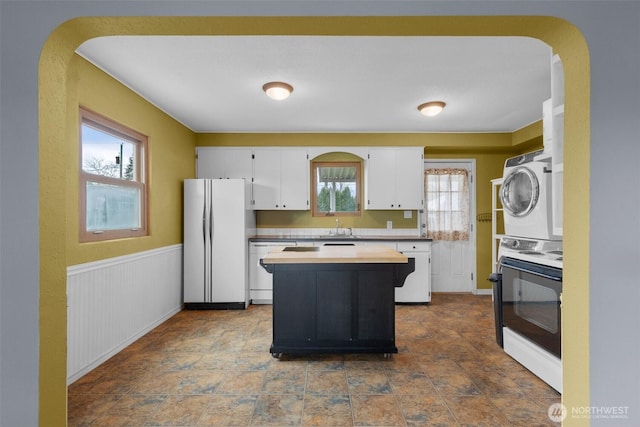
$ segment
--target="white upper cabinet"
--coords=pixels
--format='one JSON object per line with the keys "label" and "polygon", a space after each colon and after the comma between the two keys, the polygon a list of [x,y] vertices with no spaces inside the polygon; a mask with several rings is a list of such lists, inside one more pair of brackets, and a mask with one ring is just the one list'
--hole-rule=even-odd
{"label": "white upper cabinet", "polygon": [[421,146],[417,148],[404,148],[396,150],[395,165],[396,163],[396,201],[398,205],[398,209],[414,209],[416,210],[424,208],[424,150]]}
{"label": "white upper cabinet", "polygon": [[422,147],[380,148],[370,148],[365,166],[365,208],[381,210],[415,210],[422,209],[424,205],[423,176],[424,164]]}
{"label": "white upper cabinet", "polygon": [[197,178],[220,179],[235,179],[242,178],[251,183],[252,173],[252,149],[248,147],[247,148],[207,147],[196,147],[197,160],[196,164]]}
{"label": "white upper cabinet", "polygon": [[384,149],[372,149],[368,154],[365,169],[365,209],[395,209],[396,207],[395,150],[393,149]]}
{"label": "white upper cabinet", "polygon": [[259,210],[309,210],[309,161],[306,150],[302,148],[255,148],[253,151],[254,155],[253,164],[253,187],[254,209]]}
{"label": "white upper cabinet", "polygon": [[[252,205],[254,210],[310,210],[310,164],[308,150],[313,152],[314,148],[300,147],[197,147],[197,178],[223,179],[232,178],[243,178],[252,183]],[[424,208],[423,173],[423,147],[355,147],[348,150],[360,152],[365,159],[365,177],[364,181],[365,209],[378,210],[418,210]],[[342,150],[331,146],[332,151]]]}
{"label": "white upper cabinet", "polygon": [[283,205],[282,209],[301,210],[306,210],[310,209],[309,195],[310,189],[310,172],[309,159],[306,150],[296,149],[286,149],[281,151],[281,201]]}

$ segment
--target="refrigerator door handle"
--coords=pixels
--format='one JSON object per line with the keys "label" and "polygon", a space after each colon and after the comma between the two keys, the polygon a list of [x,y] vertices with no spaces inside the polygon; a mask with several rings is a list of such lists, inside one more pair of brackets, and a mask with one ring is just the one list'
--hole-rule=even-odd
{"label": "refrigerator door handle", "polygon": [[206,194],[207,199],[208,219],[208,237],[209,235],[206,260],[208,277],[206,283],[206,302],[212,302],[213,294],[213,282],[212,259],[212,251],[213,247],[212,236],[212,217],[213,195],[213,183],[211,180],[207,180],[207,190]]}
{"label": "refrigerator door handle", "polygon": [[208,192],[208,185],[207,181],[203,181],[204,189],[203,211],[202,215],[203,231],[202,237],[203,241],[203,251],[204,261],[203,265],[204,269],[203,274],[204,281],[203,286],[203,301],[206,302],[208,301],[208,297],[209,265],[207,258],[208,252],[207,243],[207,230],[208,224],[207,220]]}
{"label": "refrigerator door handle", "polygon": [[202,234],[203,242],[205,242],[206,238],[205,239],[206,233],[206,227],[207,223],[206,218],[206,204],[203,203],[202,222]]}
{"label": "refrigerator door handle", "polygon": [[214,227],[213,208],[212,206],[209,213],[209,238],[212,245],[213,243]]}

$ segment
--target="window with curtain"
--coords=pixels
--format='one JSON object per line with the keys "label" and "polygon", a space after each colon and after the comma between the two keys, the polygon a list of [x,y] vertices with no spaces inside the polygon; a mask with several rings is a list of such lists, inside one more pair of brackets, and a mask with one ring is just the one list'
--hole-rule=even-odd
{"label": "window with curtain", "polygon": [[425,169],[424,184],[425,192],[427,224],[427,237],[436,240],[448,240],[452,241],[469,239],[469,194],[468,171],[464,169],[438,168],[438,169]]}

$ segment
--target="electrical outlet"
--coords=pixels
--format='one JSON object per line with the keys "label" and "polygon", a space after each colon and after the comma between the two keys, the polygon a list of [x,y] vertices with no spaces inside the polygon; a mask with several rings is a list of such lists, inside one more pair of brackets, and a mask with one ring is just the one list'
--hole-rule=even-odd
{"label": "electrical outlet", "polygon": [[392,221],[387,221],[387,230],[391,230],[393,227]]}
{"label": "electrical outlet", "polygon": [[404,213],[404,217],[405,219],[409,219],[412,218],[412,211],[410,210],[405,210]]}

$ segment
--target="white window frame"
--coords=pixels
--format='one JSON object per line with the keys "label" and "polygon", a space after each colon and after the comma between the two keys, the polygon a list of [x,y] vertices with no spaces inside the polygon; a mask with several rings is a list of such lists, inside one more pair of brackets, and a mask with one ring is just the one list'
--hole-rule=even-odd
{"label": "white window frame", "polygon": [[[79,236],[80,242],[89,242],[148,236],[148,186],[147,163],[148,137],[138,132],[88,109],[80,107],[79,134],[80,147],[79,172],[79,196],[80,201],[79,222]],[[87,208],[87,196],[86,189],[89,182],[123,187],[139,189],[140,227],[127,229],[97,230],[88,231],[86,214]],[[83,148],[82,133],[82,128],[84,124],[132,143],[135,148],[134,167],[135,174],[132,181],[102,175],[94,174],[85,171],[82,164],[83,159],[82,152]]]}

